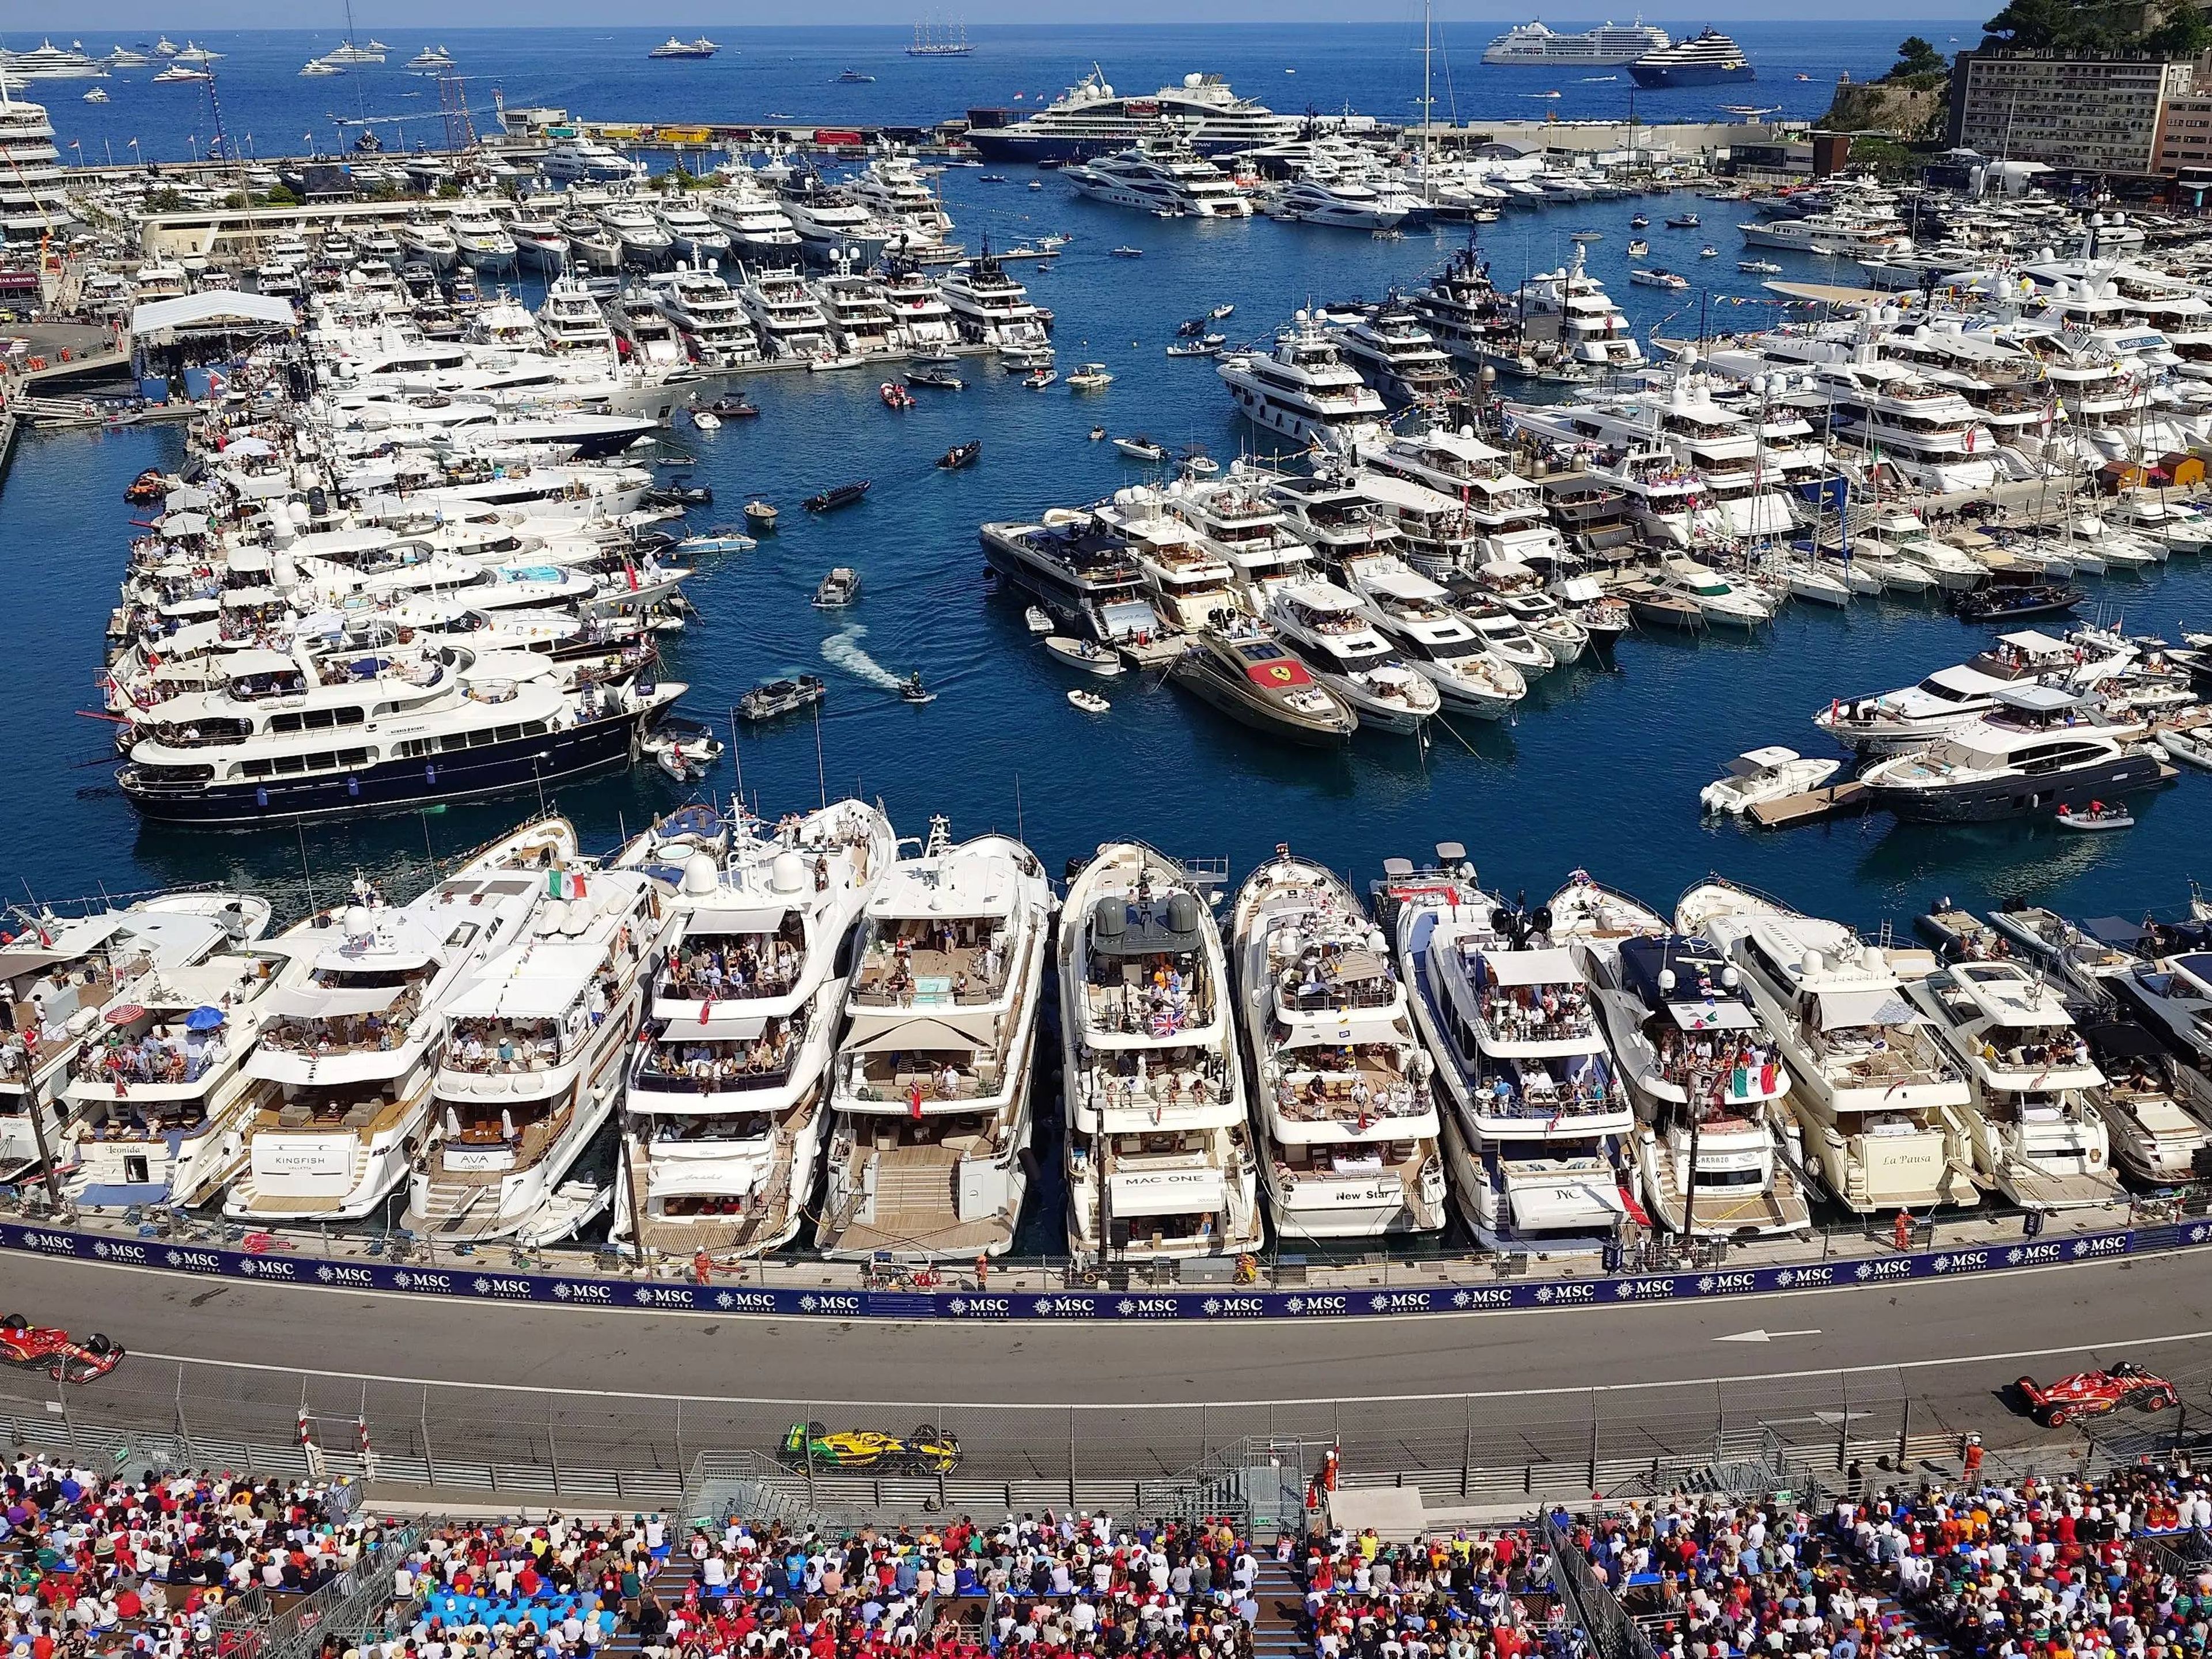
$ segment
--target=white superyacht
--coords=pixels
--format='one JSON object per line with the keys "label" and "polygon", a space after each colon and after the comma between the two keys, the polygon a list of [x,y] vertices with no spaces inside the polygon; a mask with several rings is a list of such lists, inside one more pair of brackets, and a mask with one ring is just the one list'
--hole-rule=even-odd
{"label": "white superyacht", "polygon": [[826,1083],[848,984],[840,966],[846,938],[894,860],[895,836],[880,811],[854,799],[772,825],[743,814],[731,823],[704,806],[686,807],[636,839],[618,860],[674,884],[661,957],[630,1071],[611,1234],[668,1256],[758,1255],[794,1238],[817,1181],[827,1113]]}
{"label": "white superyacht", "polygon": [[1206,899],[1184,866],[1139,842],[1105,844],[1071,882],[1058,948],[1068,1131],[1066,1146],[1069,1249],[1078,1259],[1142,1261],[1194,1255],[1234,1255],[1258,1248],[1263,1223],[1225,955]]}
{"label": "white superyacht", "polygon": [[1280,848],[1243,884],[1229,926],[1248,1066],[1262,1140],[1262,1175],[1277,1232],[1290,1241],[1436,1232],[1445,1224],[1446,1181],[1430,1059],[1413,1032],[1406,989],[1392,969],[1387,942],[1344,882],[1331,871]]}
{"label": "white superyacht", "polygon": [[244,1126],[244,1166],[225,1195],[225,1214],[252,1223],[358,1220],[374,1212],[405,1177],[428,1112],[448,1003],[470,987],[492,956],[521,936],[544,898],[546,866],[575,856],[574,831],[563,818],[535,821],[482,851],[414,901],[390,907],[366,889],[343,906],[311,915],[271,943],[289,960],[264,1003],[264,1027],[246,1071],[264,1090]]}
{"label": "white superyacht", "polygon": [[995,833],[954,845],[946,819],[934,818],[927,842],[891,866],[866,909],[846,1004],[848,1026],[832,1072],[832,1139],[817,1246],[831,1259],[869,1258],[882,1251],[908,1260],[968,1260],[1010,1249],[1026,1190],[1031,1073],[1054,900],[1041,863],[1021,842]]}
{"label": "white superyacht", "polygon": [[1536,931],[1536,921],[1480,890],[1460,843],[1439,843],[1436,866],[1418,872],[1407,860],[1387,860],[1381,895],[1415,1018],[1451,1109],[1445,1115],[1443,1140],[1456,1207],[1485,1248],[1514,1251],[1597,1251],[1611,1242],[1629,1209],[1622,1194],[1621,1144],[1635,1124],[1581,975],[1568,952]]}
{"label": "white superyacht", "polygon": [[1717,878],[1691,888],[1677,904],[1677,925],[1704,935],[1727,954],[1792,1078],[1789,1101],[1804,1165],[1837,1201],[1856,1214],[1972,1206],[1979,1201],[1964,1127],[1972,1096],[1964,1070],[1936,1042],[1909,1000],[1891,951],[1865,943],[1841,923],[1803,915]]}
{"label": "white superyacht", "polygon": [[635,872],[554,864],[542,874],[549,898],[445,1011],[446,1036],[434,1079],[429,1136],[411,1176],[404,1225],[446,1243],[511,1238],[534,1244],[563,1238],[606,1205],[608,1192],[565,1180],[622,1096],[631,1042],[638,1025],[652,954],[661,929],[661,890],[651,878]]}

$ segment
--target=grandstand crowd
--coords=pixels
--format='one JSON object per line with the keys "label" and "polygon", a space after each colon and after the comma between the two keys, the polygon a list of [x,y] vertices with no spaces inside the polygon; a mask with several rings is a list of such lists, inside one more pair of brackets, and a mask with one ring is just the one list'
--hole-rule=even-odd
{"label": "grandstand crowd", "polygon": [[[856,1529],[742,1521],[680,1528],[659,1516],[412,1523],[358,1517],[346,1486],[197,1474],[112,1475],[27,1454],[7,1464],[0,1530],[0,1659],[254,1659],[265,1625],[380,1548],[390,1592],[371,1628],[320,1634],[322,1659],[1575,1659],[1588,1650],[1556,1590],[1547,1534],[1532,1523],[1389,1540],[1312,1516],[1310,1526],[1255,1540],[1229,1521],[1148,1522],[1077,1512]],[[1931,1480],[1860,1491],[1827,1504],[1682,1493],[1553,1516],[1555,1532],[1665,1659],[2212,1659],[2212,1480],[2179,1462],[2125,1468],[2100,1479]]]}

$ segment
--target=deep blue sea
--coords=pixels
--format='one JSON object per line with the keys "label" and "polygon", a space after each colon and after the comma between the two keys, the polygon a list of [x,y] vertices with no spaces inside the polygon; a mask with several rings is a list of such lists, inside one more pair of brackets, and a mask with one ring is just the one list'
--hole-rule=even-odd
{"label": "deep blue sea", "polygon": [[[325,78],[300,78],[301,64],[340,43],[342,12],[333,4],[321,30],[222,32],[191,38],[222,54],[214,86],[150,83],[157,65],[118,70],[103,83],[111,102],[84,105],[85,82],[43,82],[33,94],[47,103],[64,145],[85,161],[143,160],[204,155],[216,131],[215,103],[238,147],[263,155],[349,147],[356,130],[336,123],[373,118],[387,149],[444,141],[436,83],[403,68],[426,45],[442,44],[453,53],[479,123],[499,95],[511,105],[556,105],[580,116],[615,121],[747,121],[785,112],[801,123],[932,124],[976,106],[1028,107],[1048,100],[1098,64],[1121,91],[1152,91],[1198,70],[1224,75],[1237,91],[1285,112],[1356,111],[1393,122],[1417,118],[1422,87],[1419,10],[1396,21],[1335,25],[1145,27],[1000,26],[971,29],[969,58],[920,60],[905,56],[910,30],[879,27],[709,29],[723,49],[708,60],[648,60],[665,28],[380,30],[370,7],[356,7],[359,34],[390,46],[389,63]],[[1432,93],[1439,120],[1619,117],[1629,112],[1652,121],[1715,118],[1726,104],[1778,107],[1785,117],[1811,117],[1826,109],[1839,72],[1866,80],[1890,65],[1907,21],[1747,21],[1729,25],[1759,72],[1757,83],[1638,93],[1624,70],[1483,66],[1480,54],[1504,22],[1455,23],[1436,29]],[[128,31],[82,35],[87,51],[148,43]],[[1696,33],[1702,17],[1650,17],[1677,34]],[[33,27],[0,34],[9,47],[36,46]],[[838,82],[848,68],[878,77],[870,85]]]}
{"label": "deep blue sea", "polygon": [[[1939,830],[1870,819],[1765,836],[1699,822],[1695,795],[1735,752],[1771,741],[1824,753],[1810,717],[1833,696],[1890,688],[1972,653],[1987,637],[1929,606],[1860,600],[1845,614],[1794,606],[1756,640],[1631,637],[1611,672],[1583,665],[1546,677],[1510,725],[1459,721],[1426,748],[1381,738],[1328,757],[1275,745],[1167,687],[1127,677],[1109,685],[1110,714],[1083,715],[1064,700],[1071,681],[1028,638],[1018,605],[987,592],[976,526],[1096,498],[1144,472],[1086,434],[1094,422],[1233,456],[1248,442],[1209,364],[1162,356],[1177,319],[1233,301],[1232,338],[1263,336],[1297,306],[1411,285],[1449,255],[1463,231],[1390,241],[1270,222],[1153,221],[1074,198],[1065,183],[1018,169],[1000,185],[957,168],[945,174],[949,205],[968,244],[1062,229],[1077,239],[1054,270],[1024,277],[1057,314],[1061,365],[1097,357],[1120,377],[1103,393],[1034,392],[976,362],[963,392],[928,394],[903,415],[881,407],[872,374],[757,375],[744,383],[763,415],[708,434],[677,430],[720,502],[694,515],[702,528],[760,494],[786,507],[781,533],[705,569],[691,587],[702,620],[667,643],[691,714],[718,720],[749,685],[795,669],[826,673],[832,690],[821,723],[750,733],[734,749],[746,793],[770,814],[851,789],[881,797],[902,834],[944,812],[957,835],[1018,828],[1052,866],[1107,838],[1137,835],[1180,854],[1227,854],[1241,873],[1281,841],[1369,881],[1383,857],[1462,840],[1490,884],[1546,895],[1577,865],[1662,906],[1712,868],[1862,927],[1907,920],[1941,891],[1970,901],[2032,894],[2078,914],[2136,910],[2179,901],[2212,825],[2212,780],[2193,775],[2141,803],[2135,830],[2083,838],[2044,825]],[[269,836],[143,830],[109,781],[107,724],[86,717],[130,526],[120,490],[142,467],[179,459],[179,434],[150,428],[26,438],[0,495],[0,576],[13,618],[0,675],[12,765],[0,795],[0,879],[13,896],[58,897],[210,878],[243,882],[297,902],[307,867],[324,897],[357,867],[419,881],[426,857],[453,854],[497,833],[535,800]],[[877,88],[830,88],[827,76],[860,52],[797,44],[772,73],[759,31],[709,64],[670,66],[721,91],[687,100],[622,41],[588,83],[583,59],[509,31],[447,39],[471,68],[505,69],[516,94],[639,115],[708,112],[731,101],[850,116],[854,91],[919,115],[1066,79],[1079,62],[1116,47],[1114,74],[1141,83],[1200,63],[1261,90],[1261,65],[1300,64],[1299,94],[1376,109],[1405,64],[1395,47],[1327,48],[1376,31],[1211,29],[1198,52],[1169,33],[1076,34],[1052,59],[992,45],[966,63],[909,64],[888,33],[876,48]],[[1730,209],[1706,202],[1702,231],[1650,230],[1655,260],[1709,282],[1711,295],[1668,295],[1625,283],[1627,201],[1517,214],[1481,233],[1501,285],[1559,262],[1574,228],[1603,229],[1589,260],[1638,324],[1694,332],[1701,302],[1731,325],[1758,320],[1756,278],[1738,276]],[[2095,605],[2139,629],[2212,625],[2212,561],[2179,557],[2160,575],[2097,582]],[[558,802],[598,842],[678,803],[672,785],[647,771],[562,791]],[[863,574],[859,605],[834,617],[810,608],[811,590],[833,563]],[[804,495],[858,477],[874,483],[864,505],[818,520],[796,509]],[[941,696],[925,708],[899,703],[884,681],[918,667]],[[980,436],[981,465],[948,475],[932,464],[948,447]],[[1849,31],[1796,55],[1832,82]],[[1779,254],[1796,277],[1832,275],[1817,262]],[[170,89],[118,91],[114,113]],[[1863,36],[1854,75],[1888,50]],[[287,40],[275,62],[328,44]],[[726,796],[737,771],[726,759],[711,784]],[[1140,260],[1106,257],[1121,241],[1143,246]],[[300,82],[326,100],[346,82]],[[422,42],[384,36],[404,56]]]}

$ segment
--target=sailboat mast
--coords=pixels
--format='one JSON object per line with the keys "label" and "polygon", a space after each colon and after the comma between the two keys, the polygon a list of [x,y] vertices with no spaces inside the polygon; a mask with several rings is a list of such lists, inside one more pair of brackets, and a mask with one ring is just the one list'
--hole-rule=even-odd
{"label": "sailboat mast", "polygon": [[1431,78],[1431,0],[1424,0],[1424,71],[1422,111],[1423,117],[1421,155],[1425,192],[1432,194],[1429,175],[1431,136],[1433,112]]}

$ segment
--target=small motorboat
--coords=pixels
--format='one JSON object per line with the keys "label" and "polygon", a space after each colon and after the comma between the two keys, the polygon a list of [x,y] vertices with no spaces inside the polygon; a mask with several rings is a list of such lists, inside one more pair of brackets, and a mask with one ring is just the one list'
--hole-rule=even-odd
{"label": "small motorboat", "polygon": [[1699,791],[1700,805],[1707,811],[1743,815],[1754,805],[1811,791],[1825,783],[1843,764],[1838,759],[1801,757],[1796,751],[1778,744],[1748,750],[1734,758],[1724,775]]}
{"label": "small motorboat", "polygon": [[1143,252],[1141,248],[1127,245],[1113,246],[1109,251],[1112,257],[1127,258],[1140,258]]}
{"label": "small motorboat", "polygon": [[1631,270],[1630,279],[1632,283],[1674,290],[1686,290],[1690,285],[1687,278],[1662,268],[1639,269]]}
{"label": "small motorboat", "polygon": [[2095,830],[2124,830],[2134,826],[2136,819],[2124,805],[2093,800],[2085,807],[2076,809],[2061,802],[2057,813],[2057,820],[2061,826],[2071,830],[2089,831]]}
{"label": "small motorboat", "polygon": [[679,718],[665,719],[641,739],[641,749],[665,773],[680,784],[697,783],[725,752],[725,745],[710,730],[697,722]]}
{"label": "small motorboat", "polygon": [[838,567],[833,568],[817,586],[811,603],[816,608],[830,609],[848,606],[855,601],[860,585],[857,572],[848,567]]}
{"label": "small motorboat", "polygon": [[688,411],[690,421],[696,429],[706,432],[719,430],[721,424],[720,417],[710,410],[693,406]]}
{"label": "small motorboat", "polygon": [[857,368],[860,366],[863,360],[858,353],[825,352],[809,360],[809,372],[823,372]]}
{"label": "small motorboat", "polygon": [[1585,228],[1571,232],[1569,240],[1577,244],[1584,244],[1595,242],[1603,239],[1604,233],[1594,228]]}
{"label": "small motorboat", "polygon": [[1719,257],[1719,251],[1717,246],[1707,245],[1700,248],[1699,256],[1702,258],[1716,258]]}
{"label": "small motorboat", "polygon": [[1108,699],[1103,696],[1083,688],[1074,688],[1066,692],[1067,701],[1076,708],[1087,713],[1101,714],[1109,711],[1111,705]]}
{"label": "small motorboat", "polygon": [[1694,212],[1683,212],[1668,216],[1665,221],[1667,227],[1674,228],[1699,228],[1701,222],[1698,215]]}
{"label": "small motorboat", "polygon": [[910,371],[903,377],[908,387],[957,391],[964,389],[965,382],[960,377],[939,369],[923,368]]}
{"label": "small motorboat", "polygon": [[778,510],[775,506],[763,501],[757,499],[747,502],[743,509],[744,518],[754,528],[763,532],[773,531],[777,522]]}
{"label": "small motorboat", "polygon": [[936,463],[939,469],[947,471],[958,470],[974,464],[980,457],[981,447],[980,439],[949,449]]}
{"label": "small motorboat", "polygon": [[758,417],[760,411],[758,408],[739,396],[726,395],[706,405],[707,411],[723,420]]}
{"label": "small motorboat", "polygon": [[930,703],[936,700],[936,694],[925,689],[921,672],[916,669],[901,686],[900,694],[902,700],[910,704],[920,705]]}
{"label": "small motorboat", "polygon": [[169,485],[166,477],[158,468],[149,468],[141,472],[126,489],[124,494],[125,501],[133,505],[146,505],[160,501],[167,492]]}
{"label": "small motorboat", "polygon": [[1140,433],[1135,436],[1113,439],[1114,447],[1124,456],[1147,463],[1158,463],[1166,460],[1167,453],[1165,447]]}
{"label": "small motorboat", "polygon": [[2175,761],[2207,771],[2212,771],[2212,727],[2198,726],[2191,728],[2173,727],[2160,732],[2155,739],[2160,748]]}
{"label": "small motorboat", "polygon": [[886,381],[879,385],[879,396],[885,406],[895,410],[910,410],[915,404],[915,400],[910,392],[895,382]]}
{"label": "small motorboat", "polygon": [[1050,635],[1042,641],[1045,649],[1067,665],[1099,678],[1113,678],[1124,672],[1124,664],[1118,653],[1096,641]]}
{"label": "small motorboat", "polygon": [[1649,228],[1650,222],[1648,216],[1639,212],[1632,216],[1629,223],[1632,229],[1640,230]]}
{"label": "small motorboat", "polygon": [[842,508],[861,501],[870,488],[870,481],[860,481],[835,487],[806,498],[803,503],[805,509],[811,513],[821,514]]}
{"label": "small motorboat", "polygon": [[676,543],[672,550],[679,555],[699,555],[747,552],[755,550],[759,544],[755,538],[731,526],[715,526],[705,532],[687,537]]}
{"label": "small motorboat", "polygon": [[1203,316],[1186,319],[1177,325],[1178,337],[1196,338],[1207,332],[1207,325],[1210,319],[1210,316]]}
{"label": "small motorboat", "polygon": [[1752,258],[1738,260],[1737,266],[1739,271],[1747,274],[1770,275],[1780,275],[1784,268],[1778,264],[1762,259]]}
{"label": "small motorboat", "polygon": [[1088,434],[1090,441],[1096,442],[1104,440],[1108,435],[1106,428],[1102,425],[1093,427]]}
{"label": "small motorboat", "polygon": [[1186,342],[1169,344],[1165,349],[1165,356],[1170,358],[1209,358],[1218,354],[1219,346],[1208,344],[1203,339]]}
{"label": "small motorboat", "polygon": [[693,483],[688,478],[678,478],[647,492],[643,499],[647,505],[682,507],[713,505],[712,488]]}
{"label": "small motorboat", "polygon": [[740,696],[737,707],[738,714],[747,721],[762,722],[775,720],[824,701],[827,686],[819,677],[803,674],[767,681]]}
{"label": "small motorboat", "polygon": [[1182,470],[1187,477],[1201,478],[1214,477],[1220,472],[1220,464],[1202,451],[1193,451],[1182,459]]}
{"label": "small motorboat", "polygon": [[918,354],[914,360],[918,364],[933,367],[940,367],[957,363],[958,359],[956,354],[940,349]]}
{"label": "small motorboat", "polygon": [[1024,614],[1025,625],[1031,635],[1040,636],[1050,635],[1054,625],[1051,616],[1040,607],[1032,605],[1026,608]]}
{"label": "small motorboat", "polygon": [[1960,621],[1973,624],[2004,623],[2039,617],[2069,614],[2087,599],[2084,590],[2061,584],[2004,583],[1954,595],[1952,610]]}
{"label": "small motorboat", "polygon": [[1234,302],[1218,305],[1211,308],[1206,314],[1207,319],[1217,321],[1225,319],[1234,313],[1236,307]]}
{"label": "small motorboat", "polygon": [[1042,390],[1055,383],[1058,378],[1056,372],[1048,366],[1040,366],[1030,372],[1024,378],[1023,384],[1028,390]]}
{"label": "small motorboat", "polygon": [[1650,249],[1647,240],[1640,238],[1631,239],[1626,246],[1626,254],[1632,258],[1638,258],[1647,256]]}
{"label": "small motorboat", "polygon": [[1066,380],[1073,391],[1089,391],[1101,389],[1111,384],[1115,377],[1103,362],[1085,362],[1079,365],[1067,375]]}

